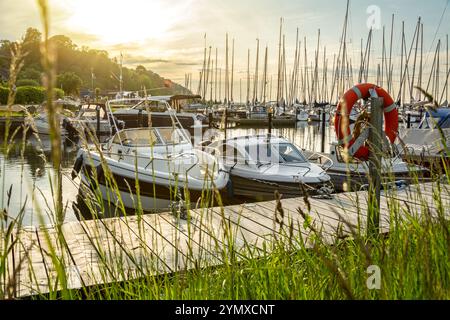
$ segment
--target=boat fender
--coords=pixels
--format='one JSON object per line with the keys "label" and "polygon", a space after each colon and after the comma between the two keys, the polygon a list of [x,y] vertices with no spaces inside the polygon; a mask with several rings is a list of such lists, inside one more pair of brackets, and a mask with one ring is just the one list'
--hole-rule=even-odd
{"label": "boat fender", "polygon": [[83,162],[83,154],[79,155],[75,162],[71,175],[72,179],[75,179],[78,175],[81,169]]}
{"label": "boat fender", "polygon": [[227,195],[230,199],[231,198],[234,196],[234,189],[232,179],[230,178],[227,183],[226,187],[227,191]]}
{"label": "boat fender", "polygon": [[100,164],[96,167],[97,177],[97,181],[98,183],[104,179],[104,173],[103,168],[101,164]]}

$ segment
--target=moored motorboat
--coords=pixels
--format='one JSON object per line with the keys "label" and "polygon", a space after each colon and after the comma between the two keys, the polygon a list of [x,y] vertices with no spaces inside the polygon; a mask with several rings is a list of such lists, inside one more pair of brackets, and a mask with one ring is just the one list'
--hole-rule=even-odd
{"label": "moored motorboat", "polygon": [[446,162],[447,168],[450,163],[450,109],[446,108],[441,108],[434,111],[432,110],[426,112],[422,120],[417,128],[404,129],[400,132],[399,141],[399,147],[402,158],[406,161],[438,169],[443,167]]}
{"label": "moored motorboat", "polygon": [[258,200],[274,200],[276,190],[284,197],[296,197],[308,194],[313,195],[317,194],[328,195],[332,192],[330,178],[321,167],[308,161],[297,147],[284,138],[270,135],[260,135],[258,136],[246,136],[215,141],[204,147],[208,152],[220,158],[230,175],[231,182],[228,186],[226,197],[242,196]]}
{"label": "moored motorboat", "polygon": [[[327,163],[326,171],[330,178],[336,191],[356,191],[369,184],[368,173],[369,175],[369,161],[363,161],[346,156],[343,148],[335,142],[331,144],[330,153],[316,153],[303,150],[309,161],[322,165],[324,164],[324,158]],[[411,165],[401,159],[400,155],[398,154],[392,157],[386,157],[382,158],[381,169],[381,178],[383,184],[391,184],[401,180],[407,183],[414,183],[415,181],[428,180],[430,176],[430,171],[423,167],[415,165]],[[331,165],[328,166],[329,160],[327,159],[331,159]]]}
{"label": "moored motorboat", "polygon": [[[173,126],[173,118],[170,112],[166,108],[167,99],[164,97],[148,97],[136,101],[135,105],[128,108],[123,108],[113,111],[114,118],[124,122],[125,128],[134,128],[147,127],[151,126],[156,127]],[[198,135],[205,131],[208,127],[208,118],[202,114],[197,114],[190,112],[177,112],[176,116],[182,127],[188,130],[191,135]],[[117,100],[109,102],[111,105],[118,102]]]}
{"label": "moored motorboat", "polygon": [[193,147],[186,132],[182,129],[174,127],[147,128],[127,129],[119,131],[107,142],[100,149],[94,146],[87,148],[80,149],[74,167],[73,178],[80,172],[83,184],[94,190],[99,190],[104,200],[112,202],[122,201],[126,208],[135,209],[140,205],[144,211],[151,211],[168,210],[173,203],[182,202],[189,205],[203,199],[207,192],[215,189],[222,190],[228,182],[228,175],[221,167],[216,158],[209,154]]}

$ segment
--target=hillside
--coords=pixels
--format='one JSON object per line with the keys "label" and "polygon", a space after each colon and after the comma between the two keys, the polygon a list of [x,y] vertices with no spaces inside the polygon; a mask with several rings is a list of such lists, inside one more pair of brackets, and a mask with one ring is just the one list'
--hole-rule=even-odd
{"label": "hillside", "polygon": [[[58,77],[57,86],[63,89],[68,94],[77,95],[81,93],[90,91],[92,87],[92,79],[94,79],[93,87],[100,89],[101,95],[113,91],[119,91],[119,82],[117,78],[121,71],[117,59],[110,58],[107,51],[89,48],[84,46],[80,47],[68,37],[63,35],[55,35],[50,40],[54,47],[54,51],[57,57],[56,72]],[[134,91],[141,90],[145,87],[151,95],[184,94],[191,93],[187,89],[147,69],[143,66],[139,66],[135,69],[123,67],[123,91]],[[41,63],[40,44],[42,40],[41,33],[33,28],[28,28],[24,37],[23,46],[27,54],[23,68],[18,77],[18,85],[41,85],[42,68]],[[0,80],[3,82],[7,81],[9,71],[11,42],[7,40],[0,40]],[[163,88],[155,90],[150,89]]]}

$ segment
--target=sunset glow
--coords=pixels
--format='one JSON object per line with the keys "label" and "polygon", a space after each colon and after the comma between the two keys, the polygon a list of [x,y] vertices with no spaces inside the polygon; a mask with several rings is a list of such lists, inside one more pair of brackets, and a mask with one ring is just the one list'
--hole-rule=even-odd
{"label": "sunset glow", "polygon": [[154,1],[132,0],[124,2],[122,1],[92,1],[88,0],[72,1],[65,1],[65,8],[72,12],[67,22],[67,26],[77,30],[82,33],[95,36],[102,42],[106,44],[114,44],[134,42],[142,42],[149,39],[160,39],[166,37],[168,31],[176,20],[180,12],[180,7],[175,6],[169,10],[162,1]]}

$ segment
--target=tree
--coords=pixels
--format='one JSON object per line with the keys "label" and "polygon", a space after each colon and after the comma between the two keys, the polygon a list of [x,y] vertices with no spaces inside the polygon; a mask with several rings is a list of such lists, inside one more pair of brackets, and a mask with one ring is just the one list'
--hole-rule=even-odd
{"label": "tree", "polygon": [[38,70],[33,67],[28,67],[23,69],[22,69],[18,76],[18,79],[28,79],[33,80],[39,83],[40,85],[41,81],[42,72]]}
{"label": "tree", "polygon": [[82,84],[82,80],[78,75],[73,72],[66,72],[57,76],[57,84],[59,88],[63,89],[66,94],[69,95],[73,94],[74,95],[78,95]]}
{"label": "tree", "polygon": [[136,68],[136,72],[139,74],[144,74],[148,71],[147,70],[144,66],[140,65],[139,64]]}
{"label": "tree", "polygon": [[40,85],[38,82],[32,79],[19,79],[21,80],[17,80],[16,85],[17,87],[28,86],[32,86],[36,87]]}
{"label": "tree", "polygon": [[26,34],[23,38],[23,49],[26,54],[25,59],[25,64],[29,65],[33,65],[40,69],[41,69],[41,61],[40,46],[42,35],[37,29],[31,27],[26,30]]}

